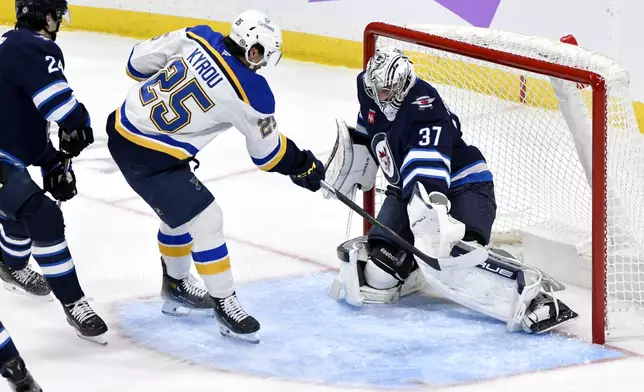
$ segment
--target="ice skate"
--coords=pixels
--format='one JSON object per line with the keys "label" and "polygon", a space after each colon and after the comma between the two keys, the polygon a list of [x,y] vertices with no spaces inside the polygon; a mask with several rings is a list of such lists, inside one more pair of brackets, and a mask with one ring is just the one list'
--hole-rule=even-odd
{"label": "ice skate", "polygon": [[50,302],[54,300],[51,294],[51,290],[45,278],[40,274],[32,269],[28,266],[19,270],[13,269],[0,261],[0,279],[2,279],[5,289],[22,295],[26,295],[37,299]]}
{"label": "ice skate", "polygon": [[64,310],[69,324],[76,329],[77,335],[81,338],[103,346],[108,344],[105,338],[105,334],[108,330],[107,326],[103,320],[98,316],[90,306],[86,298],[81,298],[81,299],[71,304],[63,305]]}
{"label": "ice skate", "polygon": [[572,310],[565,304],[549,295],[540,292],[532,301],[524,317],[522,325],[524,330],[531,333],[544,333],[569,322],[578,317],[578,314]]}
{"label": "ice skate", "polygon": [[181,279],[175,279],[169,276],[166,269],[165,264],[162,259],[163,276],[161,296],[164,301],[162,309],[162,313],[167,315],[181,317],[190,315],[194,311],[207,311],[209,315],[213,315],[215,305],[213,299],[208,295],[207,291],[199,287],[192,281],[191,276]]}
{"label": "ice skate", "polygon": [[6,377],[12,392],[42,392],[42,390],[26,368],[24,361],[19,357],[10,360],[0,365],[0,374]]}
{"label": "ice skate", "polygon": [[260,342],[258,334],[260,327],[259,322],[254,318],[246,313],[239,302],[235,292],[231,296],[224,298],[213,298],[215,301],[215,315],[220,324],[220,333],[225,336],[256,344]]}

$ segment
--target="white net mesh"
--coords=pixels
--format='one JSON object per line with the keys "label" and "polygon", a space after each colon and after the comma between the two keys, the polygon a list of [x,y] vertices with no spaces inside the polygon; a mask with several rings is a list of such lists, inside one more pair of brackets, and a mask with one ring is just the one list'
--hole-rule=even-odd
{"label": "white net mesh", "polygon": [[[573,243],[578,252],[590,257],[592,224],[592,192],[607,192],[606,275],[606,330],[608,334],[628,330],[627,334],[644,335],[644,325],[639,317],[631,318],[623,315],[644,312],[644,134],[639,132],[630,96],[628,74],[621,66],[609,58],[572,45],[523,35],[469,27],[423,26],[414,28],[438,36],[529,58],[542,60],[596,73],[605,79],[607,88],[607,164],[605,189],[591,189],[590,182],[593,160],[602,159],[591,155],[592,90],[590,86],[575,86],[575,94],[582,98],[576,116],[587,119],[588,125],[575,139],[562,112],[550,78],[541,74],[477,59],[385,37],[378,37],[376,47],[391,46],[403,49],[415,64],[417,75],[437,87],[448,107],[460,117],[465,141],[481,149],[494,176],[498,210],[494,230],[495,242],[520,241],[522,231],[537,230],[541,236]],[[376,211],[383,196],[376,192]],[[381,176],[379,189],[385,188]]]}

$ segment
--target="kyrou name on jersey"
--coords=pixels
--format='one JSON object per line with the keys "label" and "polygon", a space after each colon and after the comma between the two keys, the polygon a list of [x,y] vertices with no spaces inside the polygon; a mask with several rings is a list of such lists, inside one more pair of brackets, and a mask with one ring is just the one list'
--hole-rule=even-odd
{"label": "kyrou name on jersey", "polygon": [[194,66],[199,75],[210,88],[213,88],[223,80],[223,76],[219,72],[213,65],[209,60],[208,56],[203,53],[200,49],[196,49],[187,59],[190,64]]}

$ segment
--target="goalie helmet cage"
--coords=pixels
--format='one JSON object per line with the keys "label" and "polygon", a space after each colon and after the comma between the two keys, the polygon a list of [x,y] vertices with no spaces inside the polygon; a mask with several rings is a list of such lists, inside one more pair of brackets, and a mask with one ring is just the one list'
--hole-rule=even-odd
{"label": "goalie helmet cage", "polygon": [[[592,261],[592,342],[603,345],[607,336],[618,338],[644,335],[644,325],[639,317],[644,310],[644,137],[639,132],[628,90],[628,73],[611,59],[572,45],[519,34],[462,26],[416,26],[411,29],[373,21],[366,28],[364,34],[364,67],[378,47],[393,46],[404,50],[415,65],[417,76],[436,86],[449,108],[460,117],[465,141],[481,149],[494,176],[498,210],[492,237],[518,240],[521,230],[538,226],[552,238],[572,238],[579,253],[588,255]],[[383,195],[377,188],[363,194],[363,208],[375,217]],[[561,98],[555,86],[573,88],[572,99]],[[551,221],[554,215],[562,218],[555,227]],[[371,225],[365,220],[363,226],[365,235]],[[577,121],[577,134],[570,130]],[[634,322],[628,317],[637,314]]]}

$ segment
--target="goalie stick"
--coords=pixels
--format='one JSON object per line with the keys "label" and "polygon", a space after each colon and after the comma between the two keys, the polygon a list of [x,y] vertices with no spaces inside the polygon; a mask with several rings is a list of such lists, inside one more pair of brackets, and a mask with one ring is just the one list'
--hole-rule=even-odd
{"label": "goalie stick", "polygon": [[475,249],[470,252],[465,253],[457,257],[436,259],[424,253],[412,245],[388,227],[373,217],[350,199],[322,179],[320,185],[335,196],[339,200],[372,224],[381,228],[394,239],[398,246],[403,250],[412,254],[429,266],[437,271],[441,271],[442,267],[453,268],[467,268],[479,264],[488,259],[488,253],[486,249],[482,248]]}

